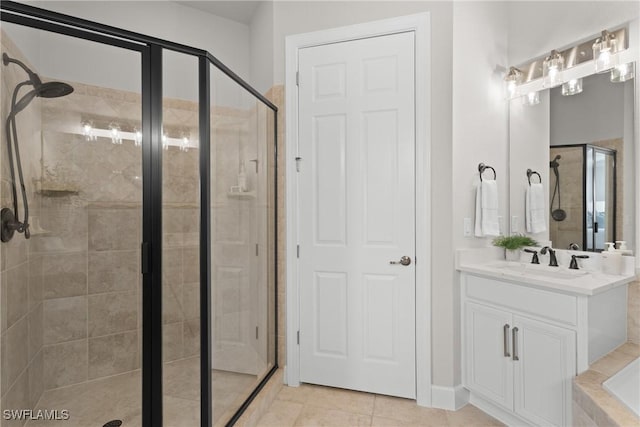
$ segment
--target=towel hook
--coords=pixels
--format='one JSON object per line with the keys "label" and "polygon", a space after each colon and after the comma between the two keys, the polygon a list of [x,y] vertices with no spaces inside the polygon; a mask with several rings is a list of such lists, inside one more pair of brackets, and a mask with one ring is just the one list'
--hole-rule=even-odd
{"label": "towel hook", "polygon": [[480,179],[481,182],[483,180],[482,175],[486,169],[491,169],[493,172],[494,176],[494,180],[495,180],[497,176],[494,168],[483,163],[479,163],[478,168]]}
{"label": "towel hook", "polygon": [[526,173],[528,180],[529,185],[531,185],[531,176],[533,175],[537,175],[539,179],[539,183],[542,183],[541,177],[539,173],[536,171],[532,171],[531,169],[527,169]]}

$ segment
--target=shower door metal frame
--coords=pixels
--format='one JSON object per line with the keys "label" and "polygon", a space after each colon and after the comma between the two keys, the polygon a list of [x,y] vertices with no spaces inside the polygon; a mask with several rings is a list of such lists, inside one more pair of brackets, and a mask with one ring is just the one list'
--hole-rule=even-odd
{"label": "shower door metal frame", "polygon": [[[79,18],[11,1],[1,1],[0,6],[0,21],[11,23],[135,51],[141,53],[142,91],[142,175],[143,179],[142,212],[141,272],[143,276],[142,317],[142,423],[143,427],[159,427],[163,426],[162,285],[162,85],[163,70],[162,55],[164,49],[198,57],[199,123],[200,232],[200,339],[201,427],[211,427],[213,423],[211,372],[211,238],[210,187],[211,173],[210,150],[210,100],[211,78],[210,67],[214,66],[250,93],[274,113],[274,199],[277,200],[277,107],[207,51]],[[234,424],[278,368],[277,341],[277,298],[274,298],[275,358],[274,365],[228,422],[227,427]],[[274,292],[277,297],[277,203],[274,204]]]}

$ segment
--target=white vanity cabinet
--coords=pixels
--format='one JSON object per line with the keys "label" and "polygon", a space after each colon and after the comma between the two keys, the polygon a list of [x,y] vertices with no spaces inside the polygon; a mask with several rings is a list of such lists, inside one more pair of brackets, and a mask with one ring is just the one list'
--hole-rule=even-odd
{"label": "white vanity cabinet", "polygon": [[536,425],[570,426],[571,400],[571,380],[576,372],[575,343],[576,339],[574,331],[515,314],[507,310],[502,310],[467,300],[464,305],[465,376],[463,385],[472,391],[479,393],[494,403]]}
{"label": "white vanity cabinet", "polygon": [[572,380],[578,371],[578,336],[587,337],[588,333],[579,329],[587,324],[581,321],[585,302],[583,297],[531,287],[503,280],[461,273],[462,311],[463,367],[463,386],[470,391],[470,401],[508,425],[557,426],[570,426],[572,403],[571,392]]}

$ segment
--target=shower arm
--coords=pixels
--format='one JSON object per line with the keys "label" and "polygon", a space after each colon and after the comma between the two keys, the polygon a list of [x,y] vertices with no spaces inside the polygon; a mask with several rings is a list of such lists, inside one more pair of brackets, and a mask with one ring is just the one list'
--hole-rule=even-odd
{"label": "shower arm", "polygon": [[[25,237],[29,239],[28,208],[28,203],[21,164],[17,135],[16,115],[23,109],[16,111],[15,108],[17,104],[17,96],[20,88],[26,85],[33,85],[32,79],[19,83],[14,90],[12,98],[11,110],[7,118],[6,123],[7,149],[8,149],[12,191],[12,198],[14,209],[14,219],[5,224],[10,228],[16,231],[25,233]],[[19,208],[17,198],[15,164],[17,164],[18,176],[23,204],[24,210],[24,221],[19,221]],[[15,153],[15,163],[14,160],[14,151]]]}

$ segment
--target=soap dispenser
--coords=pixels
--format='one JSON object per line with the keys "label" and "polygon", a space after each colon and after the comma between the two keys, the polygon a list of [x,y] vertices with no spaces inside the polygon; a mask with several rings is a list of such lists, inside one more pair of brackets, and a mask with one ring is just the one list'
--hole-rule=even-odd
{"label": "soap dispenser", "polygon": [[604,274],[617,275],[621,274],[622,264],[622,253],[615,249],[614,243],[610,242],[605,242],[605,245],[607,245],[607,249],[601,253],[602,261],[602,271]]}

